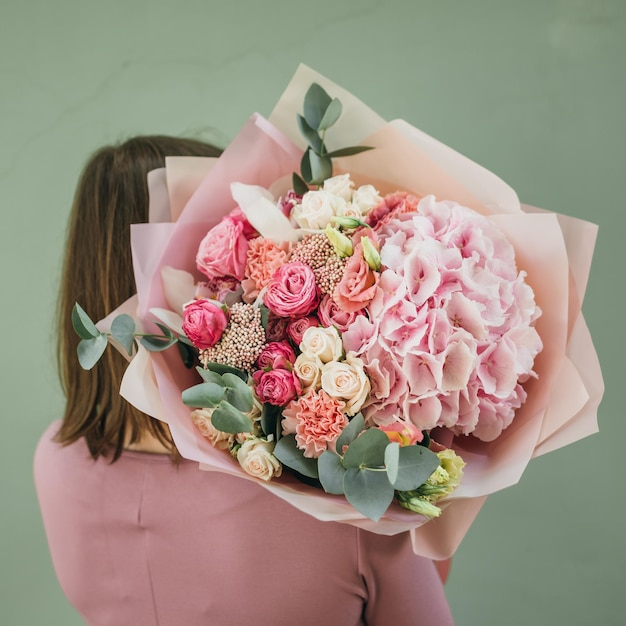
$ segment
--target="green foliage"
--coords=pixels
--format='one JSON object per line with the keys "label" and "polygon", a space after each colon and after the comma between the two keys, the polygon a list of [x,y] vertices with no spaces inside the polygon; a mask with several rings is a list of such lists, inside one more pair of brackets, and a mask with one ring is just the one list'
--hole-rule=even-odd
{"label": "green foliage", "polygon": [[318,467],[319,479],[325,491],[331,494],[344,494],[344,489],[343,483],[346,470],[342,463],[341,457],[334,453],[327,450],[318,458]]}
{"label": "green foliage", "polygon": [[253,429],[253,423],[251,419],[235,407],[226,401],[221,401],[211,415],[211,420],[214,427],[221,431],[233,434],[244,432],[251,432]]}
{"label": "green foliage", "polygon": [[399,452],[397,475],[394,480],[389,479],[394,488],[399,491],[405,491],[415,489],[426,482],[439,465],[440,461],[436,454],[423,446],[413,445],[400,447]]}
{"label": "green foliage", "polygon": [[221,375],[226,373],[230,373],[234,374],[240,378],[244,381],[247,381],[248,376],[246,372],[237,368],[228,365],[212,362],[207,363],[207,369],[211,371],[215,372]]}
{"label": "green foliage", "polygon": [[303,451],[298,448],[294,435],[290,434],[283,437],[277,442],[273,452],[274,456],[284,465],[309,478],[318,478],[318,463],[316,459],[308,458],[304,456]]}
{"label": "green foliage", "polygon": [[72,309],[71,318],[72,324],[75,331],[81,339],[88,340],[96,337],[101,334],[98,330],[93,322],[87,314],[77,302]]}
{"label": "green foliage", "polygon": [[370,428],[358,436],[348,447],[344,455],[343,460],[344,467],[349,468],[353,468],[366,467],[375,468],[384,466],[385,456],[385,450],[389,443],[389,439],[381,430],[374,428]]}
{"label": "green foliage", "polygon": [[365,424],[364,419],[361,413],[357,413],[350,421],[337,440],[336,445],[337,450],[341,455],[345,446],[349,446],[354,439],[365,429]]}
{"label": "green foliage", "polygon": [[223,385],[213,382],[204,382],[187,389],[182,392],[182,400],[185,405],[193,407],[208,408],[215,408],[223,399],[225,394],[225,390]]}
{"label": "green foliage", "polygon": [[87,339],[82,339],[79,343],[77,349],[78,360],[82,368],[86,370],[92,369],[102,356],[107,347],[108,343],[106,335],[100,333],[94,337]]}
{"label": "green foliage", "polygon": [[348,468],[345,473],[343,486],[346,498],[352,506],[364,515],[376,522],[380,519],[393,500],[394,496],[394,489],[387,477],[386,472],[378,472],[355,468]]}
{"label": "green foliage", "polygon": [[225,400],[240,411],[245,412],[249,412],[253,406],[253,396],[251,388],[237,375],[230,372],[226,372],[221,376],[225,390]]}
{"label": "green foliage", "polygon": [[131,357],[135,343],[134,335],[135,333],[135,323],[132,317],[126,314],[121,314],[115,317],[111,325],[111,334],[125,349],[130,357]]}
{"label": "green foliage", "polygon": [[262,407],[261,420],[261,428],[266,436],[275,435],[277,440],[279,439],[280,429],[280,422],[279,417],[281,413],[280,408],[265,402]]}

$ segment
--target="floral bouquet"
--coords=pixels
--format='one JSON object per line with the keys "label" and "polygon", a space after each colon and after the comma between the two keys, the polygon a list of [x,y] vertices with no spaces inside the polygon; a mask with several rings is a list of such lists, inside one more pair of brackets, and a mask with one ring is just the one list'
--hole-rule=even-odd
{"label": "floral bouquet", "polygon": [[130,360],[120,393],[141,410],[167,422],[181,455],[199,462],[202,469],[227,472],[256,482],[318,519],[350,523],[383,534],[412,531],[415,551],[428,557],[445,558],[454,551],[488,494],[517,482],[529,459],[593,433],[603,384],[594,350],[580,310],[595,238],[595,225],[526,207],[523,212],[513,191],[495,176],[400,120],[387,124],[345,90],[302,66],[268,121],[255,114],[219,159],[168,159],[166,169],[150,173],[150,223],[133,226],[132,236],[137,295],[96,326],[77,304],[73,314],[82,366],[91,368],[111,340]]}

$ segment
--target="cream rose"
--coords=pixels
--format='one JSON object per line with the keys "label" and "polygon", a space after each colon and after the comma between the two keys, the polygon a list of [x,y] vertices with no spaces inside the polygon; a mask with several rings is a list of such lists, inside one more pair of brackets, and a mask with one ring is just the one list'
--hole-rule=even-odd
{"label": "cream rose", "polygon": [[197,409],[191,412],[191,418],[194,424],[203,437],[204,437],[215,447],[222,450],[226,450],[230,448],[234,442],[234,435],[216,429],[212,424],[211,417],[213,409]]}
{"label": "cream rose", "polygon": [[244,471],[253,477],[268,481],[273,477],[277,477],[281,475],[282,471],[282,466],[272,453],[274,448],[274,443],[261,439],[248,439],[242,444],[237,453],[237,459]]}
{"label": "cream rose", "polygon": [[321,388],[332,397],[346,401],[345,412],[349,415],[353,415],[359,411],[370,394],[370,382],[364,370],[364,365],[361,359],[349,353],[345,361],[328,363],[323,367],[321,377]]}
{"label": "cream rose", "polygon": [[318,390],[323,364],[319,357],[302,353],[298,356],[293,367],[295,373],[302,385],[302,390],[304,394],[311,388]]}
{"label": "cream rose", "polygon": [[324,229],[334,215],[339,215],[345,206],[346,202],[343,198],[329,193],[323,190],[314,190],[305,193],[300,204],[296,205],[292,210],[291,215],[300,228],[315,229]]}
{"label": "cream rose", "polygon": [[304,333],[299,347],[302,353],[310,357],[318,357],[322,363],[338,360],[341,356],[343,352],[343,347],[340,335],[335,327],[310,327]]}
{"label": "cream rose", "polygon": [[371,185],[364,185],[354,190],[352,197],[352,204],[358,206],[362,215],[366,214],[373,208],[379,205],[383,200],[376,189]]}
{"label": "cream rose", "polygon": [[354,182],[350,180],[350,174],[341,174],[343,175],[338,175],[325,180],[323,186],[323,190],[331,194],[338,196],[347,202],[351,201],[354,186]]}

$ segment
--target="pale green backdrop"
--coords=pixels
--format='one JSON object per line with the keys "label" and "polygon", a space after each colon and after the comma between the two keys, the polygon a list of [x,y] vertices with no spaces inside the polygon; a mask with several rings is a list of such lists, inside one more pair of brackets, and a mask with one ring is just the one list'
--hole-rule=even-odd
{"label": "pale green backdrop", "polygon": [[603,366],[608,391],[600,411],[601,434],[533,462],[519,486],[490,498],[455,557],[448,595],[458,626],[614,625],[625,624],[624,471],[626,432],[623,401],[625,288],[624,267],[626,152],[626,2],[622,0],[317,0],[176,0],[106,0],[2,0],[0,7],[0,175],[2,211],[0,233],[2,316],[0,487],[2,491],[0,546],[0,623],[7,626],[72,626],[82,623],[62,596],[52,570],[32,484],[31,459],[38,437],[48,423],[59,416],[62,403],[54,372],[52,318],[66,219],[77,175],[88,154],[100,144],[138,133],[194,134],[227,142],[255,109],[266,115],[301,60],[351,90],[387,118],[402,117],[496,172],[514,187],[524,202],[599,222],[600,234],[585,309]]}

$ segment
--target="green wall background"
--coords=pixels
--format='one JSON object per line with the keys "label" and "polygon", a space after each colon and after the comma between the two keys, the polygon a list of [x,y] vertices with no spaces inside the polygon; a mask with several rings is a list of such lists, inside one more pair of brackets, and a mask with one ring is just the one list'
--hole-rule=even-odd
{"label": "green wall background", "polygon": [[490,498],[454,559],[448,594],[458,626],[624,624],[625,556],[623,533],[625,409],[618,391],[623,387],[625,286],[623,253],[626,146],[626,3],[622,0],[344,0],[299,3],[295,0],[176,1],[4,0],[0,5],[0,175],[2,214],[0,233],[2,316],[0,483],[0,624],[70,626],[82,623],[62,595],[51,567],[32,483],[31,458],[40,432],[62,412],[54,367],[52,319],[66,219],[79,169],[89,153],[101,144],[139,133],[193,134],[227,143],[254,109],[266,115],[301,60],[343,85],[387,118],[402,117],[494,171],[515,188],[524,202],[600,223],[600,235],[584,310],[603,364],[607,392],[599,414],[601,434],[534,461],[518,486]]}

